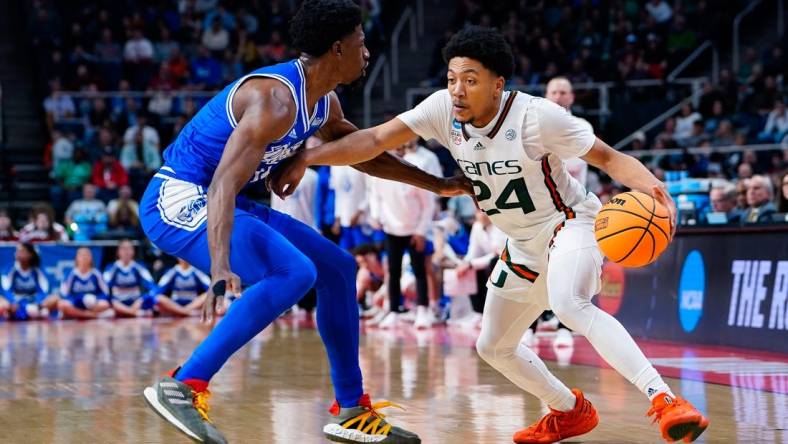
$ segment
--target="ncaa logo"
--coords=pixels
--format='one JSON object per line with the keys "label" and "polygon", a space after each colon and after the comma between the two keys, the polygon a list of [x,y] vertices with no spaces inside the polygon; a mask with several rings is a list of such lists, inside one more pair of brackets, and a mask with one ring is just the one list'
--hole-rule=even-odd
{"label": "ncaa logo", "polygon": [[510,141],[514,140],[516,136],[516,134],[515,130],[511,129],[508,129],[505,133],[505,138]]}
{"label": "ncaa logo", "polygon": [[685,260],[681,273],[678,292],[679,317],[680,323],[684,331],[689,332],[693,331],[696,327],[702,315],[705,286],[705,270],[703,258],[701,254],[698,250],[693,250],[688,255]]}

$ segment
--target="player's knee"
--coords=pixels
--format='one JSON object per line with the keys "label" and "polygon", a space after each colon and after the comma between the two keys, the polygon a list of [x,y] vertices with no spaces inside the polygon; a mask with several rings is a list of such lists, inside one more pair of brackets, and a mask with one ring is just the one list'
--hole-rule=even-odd
{"label": "player's knee", "polygon": [[496,355],[496,347],[494,343],[488,339],[481,335],[476,342],[476,350],[481,359],[494,367],[495,367]]}
{"label": "player's knee", "polygon": [[315,265],[309,258],[302,254],[291,256],[286,272],[293,281],[294,285],[303,290],[304,293],[314,286],[317,276],[317,271]]}
{"label": "player's knee", "polygon": [[552,310],[561,322],[575,330],[581,330],[585,320],[591,315],[585,307],[593,305],[589,301],[579,297],[573,296],[559,295],[555,297],[550,295],[550,306]]}

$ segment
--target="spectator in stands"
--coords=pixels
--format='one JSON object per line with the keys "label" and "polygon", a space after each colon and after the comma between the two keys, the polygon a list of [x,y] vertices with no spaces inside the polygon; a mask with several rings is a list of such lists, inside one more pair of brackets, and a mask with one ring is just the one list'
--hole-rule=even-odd
{"label": "spectator in stands", "polygon": [[[367,318],[376,317],[378,313],[382,312],[381,307],[377,302],[383,302],[383,299],[386,295],[386,286],[384,286],[385,271],[380,252],[372,245],[367,244],[355,248],[353,252],[358,268],[356,282],[357,298],[363,317]],[[375,324],[379,323],[382,317],[375,322]]]}
{"label": "spectator in stands", "polygon": [[366,177],[363,173],[348,166],[331,166],[330,185],[335,193],[335,220],[332,232],[339,237],[339,246],[344,249],[350,250],[360,245],[370,242],[370,239],[361,226],[366,222],[366,213],[368,206]]}
{"label": "spectator in stands", "polygon": [[730,183],[726,183],[725,185],[712,187],[709,194],[712,211],[725,214],[728,223],[738,223],[741,221],[742,211],[737,206],[737,191],[736,186]]}
{"label": "spectator in stands", "polygon": [[158,131],[154,127],[149,124],[149,116],[144,112],[140,112],[136,114],[134,123],[124,132],[123,141],[124,145],[134,143],[136,133],[142,132],[143,140],[145,144],[151,145],[158,151],[160,147],[160,139]]}
{"label": "spectator in stands", "polygon": [[54,295],[49,295],[49,282],[46,276],[40,268],[40,259],[33,245],[28,243],[19,243],[16,248],[14,265],[0,278],[2,282],[0,286],[6,304],[0,303],[0,317],[3,313],[3,306],[5,305],[11,317],[16,320],[25,320],[41,318],[46,318],[50,311],[56,307],[58,298]]}
{"label": "spectator in stands", "polygon": [[96,186],[89,183],[83,184],[83,197],[72,202],[66,211],[64,220],[69,228],[74,234],[75,240],[90,240],[97,234],[103,233],[107,228],[108,215],[105,203],[103,201],[96,198],[97,192]]}
{"label": "spectator in stands", "polygon": [[211,55],[210,50],[204,46],[200,46],[198,50],[198,54],[192,62],[191,67],[191,79],[190,77],[191,88],[197,90],[209,90],[218,86],[222,79],[221,65],[217,59]]}
{"label": "spectator in stands", "polygon": [[65,227],[54,221],[54,211],[52,207],[45,203],[41,203],[33,206],[30,217],[30,222],[21,229],[19,236],[21,242],[29,243],[42,242],[65,241],[69,240]]}
{"label": "spectator in stands", "polygon": [[[407,184],[375,178],[369,178],[369,201],[370,219],[380,226],[385,234],[385,243],[388,256],[389,276],[388,281],[389,313],[378,326],[382,328],[391,328],[395,327],[403,310],[401,282],[403,257],[406,249],[410,257],[410,264],[416,279],[417,303],[414,327],[418,329],[431,327],[435,320],[435,315],[429,311],[429,297],[426,270],[426,257],[432,254],[432,245],[428,242],[426,237],[435,213],[436,203],[435,196],[429,192]],[[420,160],[417,156],[406,156],[407,146],[411,143],[415,144],[415,140],[398,148],[396,154],[411,163]]]}
{"label": "spectator in stands", "polygon": [[712,108],[711,115],[707,117],[704,127],[706,133],[715,133],[719,126],[722,121],[728,118],[724,106],[723,100],[715,100],[712,104]]}
{"label": "spectator in stands", "polygon": [[742,219],[743,223],[758,223],[771,221],[771,215],[777,211],[773,203],[773,190],[771,181],[768,176],[756,175],[747,180],[747,188],[746,199],[748,208]]}
{"label": "spectator in stands", "polygon": [[88,160],[85,151],[81,148],[77,148],[74,152],[73,158],[64,160],[57,165],[52,173],[52,177],[55,182],[51,189],[51,193],[52,201],[58,212],[65,210],[67,203],[76,199],[82,189],[82,186],[90,180],[92,175],[92,165]]}
{"label": "spectator in stands", "polygon": [[685,57],[692,50],[697,46],[697,34],[692,30],[687,28],[686,23],[686,18],[682,15],[675,15],[672,28],[667,39],[667,50],[673,61],[678,62]]}
{"label": "spectator in stands", "polygon": [[228,48],[230,41],[230,34],[222,25],[222,18],[216,15],[212,20],[210,26],[206,26],[202,36],[201,42],[203,46],[210,50],[216,56]]}
{"label": "spectator in stands", "polygon": [[753,93],[750,98],[753,111],[761,115],[765,115],[774,109],[775,102],[780,99],[779,86],[774,76],[767,75],[762,78],[762,81],[755,80],[753,87]]}
{"label": "spectator in stands", "polygon": [[493,225],[489,217],[483,211],[477,211],[475,221],[471,229],[470,240],[467,253],[456,267],[456,273],[461,276],[467,273],[474,273],[477,284],[477,291],[471,295],[472,312],[467,318],[453,321],[472,327],[479,327],[486,297],[486,284],[491,272],[506,244],[506,235]]}
{"label": "spectator in stands", "polygon": [[271,35],[269,42],[262,47],[263,64],[269,64],[278,63],[286,59],[288,55],[288,48],[285,44],[280,33],[274,30]]}
{"label": "spectator in stands", "polygon": [[120,162],[127,172],[129,177],[129,182],[134,190],[134,194],[140,196],[151,176],[161,167],[162,159],[158,148],[149,140],[145,140],[143,131],[138,128],[133,134],[133,139],[131,143],[126,143],[121,151],[120,158]]}
{"label": "spectator in stands", "polygon": [[74,154],[74,135],[71,133],[64,133],[55,129],[52,134],[53,143],[51,149],[51,167],[56,170],[61,162],[72,159]]}
{"label": "spectator in stands", "polygon": [[[57,306],[65,318],[84,319],[94,319],[104,312],[110,309],[109,291],[100,272],[94,267],[92,251],[88,248],[81,248],[76,252],[75,266],[62,282],[60,288],[60,299]],[[111,311],[107,313],[112,315]]]}
{"label": "spectator in stands", "polygon": [[128,184],[128,174],[122,165],[117,159],[114,148],[108,146],[104,148],[101,159],[94,163],[92,174],[92,183],[98,188],[102,200],[107,201],[118,196],[118,188]]}
{"label": "spectator in stands", "polygon": [[713,139],[711,141],[711,146],[730,146],[735,144],[735,134],[733,130],[733,126],[730,120],[725,119],[720,121],[720,123],[716,131],[715,131]]}
{"label": "spectator in stands", "polygon": [[447,205],[448,213],[469,230],[474,221],[477,208],[474,199],[470,196],[457,196],[449,198]]}
{"label": "spectator in stands", "polygon": [[167,26],[161,26],[159,29],[159,39],[154,44],[154,59],[156,63],[161,64],[169,60],[174,50],[178,49],[179,45],[176,41],[172,40],[170,31]]}
{"label": "spectator in stands", "polygon": [[222,78],[224,83],[229,83],[241,77],[244,72],[243,67],[240,61],[240,55],[227,48],[223,53],[222,64]]}
{"label": "spectator in stands", "polygon": [[767,120],[763,131],[758,134],[758,141],[768,143],[781,143],[788,132],[788,112],[786,112],[786,106],[782,98],[775,101],[773,110],[769,112]]}
{"label": "spectator in stands", "polygon": [[52,133],[56,121],[61,119],[73,117],[77,111],[73,100],[69,95],[61,93],[60,86],[60,80],[56,78],[49,81],[50,91],[50,95],[44,101],[43,106],[45,110],[48,128]]}
{"label": "spectator in stands", "polygon": [[778,202],[778,212],[783,213],[788,213],[788,171],[783,173],[780,181],[781,186],[780,191]]}
{"label": "spectator in stands", "polygon": [[123,58],[123,49],[120,44],[114,41],[112,31],[110,28],[104,28],[101,32],[100,40],[94,45],[94,55],[95,53],[97,63],[104,69],[110,68],[114,70],[119,68]]}
{"label": "spectator in stands", "polygon": [[133,238],[139,236],[140,232],[139,217],[139,207],[138,202],[133,199],[131,186],[122,186],[119,191],[119,197],[110,201],[107,206],[107,211],[109,219],[109,226],[112,230],[113,237],[125,238],[123,237]]}
{"label": "spectator in stands", "polygon": [[679,116],[676,117],[676,122],[674,134],[674,138],[679,144],[683,144],[684,140],[692,136],[694,123],[702,120],[702,116],[696,111],[694,111],[691,104],[687,103],[682,106]]}
{"label": "spectator in stands", "polygon": [[141,28],[133,29],[131,38],[125,43],[123,54],[125,62],[131,64],[135,64],[146,63],[152,60],[154,56],[154,48],[150,40],[145,37]]}
{"label": "spectator in stands", "polygon": [[171,51],[168,59],[164,64],[170,75],[178,84],[183,84],[189,73],[189,62],[178,46],[171,49]]}
{"label": "spectator in stands", "polygon": [[0,209],[0,241],[6,242],[11,241],[15,241],[19,239],[19,233],[14,229],[13,222],[8,213],[6,209]]}
{"label": "spectator in stands", "polygon": [[317,229],[315,213],[317,208],[315,203],[318,185],[318,173],[312,169],[307,169],[300,185],[285,201],[274,193],[271,194],[271,208],[277,211],[287,214],[313,228]]}
{"label": "spectator in stands", "polygon": [[136,89],[143,89],[147,85],[152,73],[154,52],[153,44],[144,36],[142,27],[135,27],[132,31],[132,36],[126,43],[124,47],[124,56],[125,66],[129,74],[132,83]]}
{"label": "spectator in stands", "polygon": [[248,11],[244,6],[240,6],[235,16],[239,29],[244,29],[248,34],[252,35],[256,34],[259,28],[259,22],[256,16]]}
{"label": "spectator in stands", "polygon": [[748,162],[744,161],[738,165],[737,170],[737,178],[741,181],[748,179],[752,177],[754,173],[752,164]]}

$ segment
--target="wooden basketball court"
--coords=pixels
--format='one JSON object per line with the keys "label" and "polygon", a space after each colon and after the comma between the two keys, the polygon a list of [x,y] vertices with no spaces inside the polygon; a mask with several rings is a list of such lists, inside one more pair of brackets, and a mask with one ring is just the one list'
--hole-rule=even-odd
{"label": "wooden basketball court", "polygon": [[[207,330],[195,319],[179,320],[119,320],[0,323],[0,443],[185,443],[189,441],[147,408],[140,391],[167,370],[183,361]],[[478,358],[473,348],[476,332],[440,327],[416,334],[410,327],[391,332],[369,330],[362,335],[361,361],[367,389],[375,400],[386,399],[402,404],[408,410],[385,409],[394,423],[419,433],[424,443],[510,443],[513,432],[538,419],[546,409],[537,399],[519,390]],[[212,417],[233,443],[325,443],[321,432],[332,397],[326,358],[317,332],[302,321],[280,320],[234,356],[213,382]],[[700,442],[788,442],[788,357],[781,355],[750,354],[728,349],[693,349],[675,345],[643,343],[647,353],[655,359],[672,388],[706,412],[712,423]],[[556,356],[546,337],[539,352],[549,360],[549,367],[571,387],[580,387],[597,407],[601,420],[598,429],[571,442],[624,443],[661,443],[658,430],[644,415],[650,404],[631,384],[601,363],[585,340],[576,337],[575,347]]]}

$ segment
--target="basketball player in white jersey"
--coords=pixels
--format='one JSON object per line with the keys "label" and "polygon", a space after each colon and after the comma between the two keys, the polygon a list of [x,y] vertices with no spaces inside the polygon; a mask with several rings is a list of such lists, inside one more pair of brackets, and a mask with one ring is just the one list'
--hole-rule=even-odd
{"label": "basketball player in white jersey", "polygon": [[503,89],[505,82],[513,73],[512,51],[500,33],[489,28],[469,27],[457,33],[442,51],[448,64],[448,88],[434,93],[415,108],[381,125],[352,133],[341,139],[301,153],[285,168],[281,169],[269,184],[279,194],[292,192],[309,164],[343,165],[363,162],[418,135],[426,139],[436,139],[451,151],[465,175],[473,182],[478,205],[510,239],[491,275],[477,349],[481,357],[519,387],[537,396],[550,407],[550,412],[538,422],[513,435],[516,443],[549,443],[589,432],[599,423],[595,409],[578,389],[571,390],[550,373],[537,354],[519,342],[524,332],[543,310],[550,308],[571,328],[586,337],[603,358],[651,400],[649,415],[656,415],[664,439],[693,441],[708,427],[708,420],[688,402],[674,395],[622,325],[614,318],[591,303],[591,297],[599,291],[602,256],[594,238],[594,218],[601,206],[597,196],[587,192],[566,170],[563,159],[579,157],[602,170],[625,186],[654,196],[675,218],[676,208],[662,184],[636,159],[618,152],[593,135],[592,129],[549,100]]}

